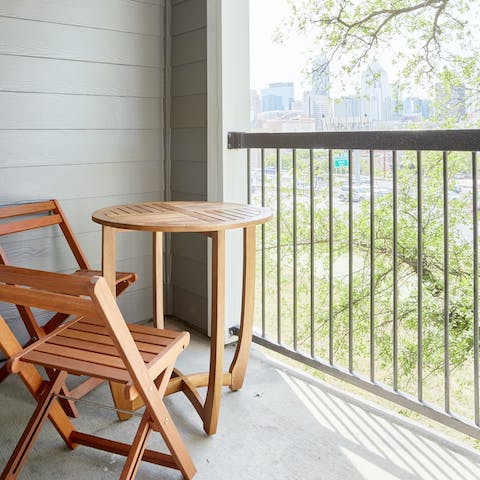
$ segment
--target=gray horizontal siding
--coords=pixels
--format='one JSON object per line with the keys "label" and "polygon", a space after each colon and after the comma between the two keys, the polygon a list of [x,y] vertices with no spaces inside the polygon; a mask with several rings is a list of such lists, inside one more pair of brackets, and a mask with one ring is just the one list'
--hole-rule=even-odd
{"label": "gray horizontal siding", "polygon": [[188,193],[200,195],[205,194],[207,179],[207,168],[206,164],[196,161],[177,161],[172,176],[172,189],[178,193]]}
{"label": "gray horizontal siding", "polygon": [[74,95],[95,95],[134,96],[152,98],[159,98],[162,94],[162,70],[158,68],[148,68],[126,65],[104,64],[63,60],[4,55],[2,59],[2,74],[0,78],[0,91],[17,92],[58,93]]}
{"label": "gray horizontal siding", "polygon": [[[158,156],[161,146],[161,136],[158,129],[146,130],[46,130],[23,131],[25,130],[0,130],[0,168],[14,168],[52,166],[57,165],[61,166],[74,165],[110,163],[133,163],[158,161]],[[28,141],[24,141],[28,135]]]}
{"label": "gray horizontal siding", "polygon": [[[202,60],[206,61],[207,56],[206,43],[206,28],[200,28],[202,29],[195,30],[177,35],[174,35],[172,39],[172,67],[179,66],[191,63],[197,62]],[[190,0],[194,2],[199,0]],[[175,15],[175,7],[173,10]]]}
{"label": "gray horizontal siding", "polygon": [[115,195],[121,192],[137,193],[158,191],[161,178],[162,170],[158,160],[153,162],[125,164],[60,165],[25,168],[5,168],[1,170],[2,184],[0,194],[0,202],[5,203],[14,200],[20,200],[20,195],[28,200],[53,198],[66,199]]}
{"label": "gray horizontal siding", "polygon": [[74,26],[80,26],[98,29],[111,30],[157,36],[161,35],[163,27],[163,10],[160,3],[154,4],[133,2],[129,0],[81,0],[63,0],[55,2],[44,0],[1,0],[0,5],[0,16],[22,19],[26,19],[49,23],[57,23]]}
{"label": "gray horizontal siding", "polygon": [[[114,204],[157,200],[163,198],[163,77],[164,73],[163,34],[163,0],[84,0],[4,0],[0,5],[0,204],[55,198],[59,199],[93,268],[100,268],[101,252],[101,227],[90,220],[95,209]],[[137,232],[118,234],[117,269],[138,272],[139,280],[120,298],[121,309],[129,321],[142,321],[152,316],[151,235]],[[70,272],[76,266],[57,230],[49,228],[0,239],[12,264]],[[22,329],[11,313],[8,318],[19,333]]]}
{"label": "gray horizontal siding", "polygon": [[[172,96],[177,97],[191,95],[205,94],[207,90],[207,66],[205,60],[201,60],[196,62],[177,66],[172,69],[172,90],[171,92]],[[191,80],[195,78],[195,82]]]}
{"label": "gray horizontal siding", "polygon": [[172,150],[171,155],[173,161],[195,161],[207,164],[207,130],[205,126],[201,128],[177,128],[172,130],[171,141]]}
{"label": "gray horizontal siding", "polygon": [[162,67],[162,51],[159,47],[160,41],[158,37],[105,30],[11,18],[0,17],[0,30],[2,34],[0,44],[0,54],[10,55],[76,60],[78,61],[108,63],[149,67]]}
{"label": "gray horizontal siding", "polygon": [[199,331],[206,334],[208,333],[208,301],[205,295],[196,295],[176,284],[172,296],[172,303],[175,314],[178,318],[187,319],[189,324]]}
{"label": "gray horizontal siding", "polygon": [[171,27],[172,35],[176,36],[180,34],[200,29],[204,30],[207,23],[206,16],[206,0],[185,0],[181,2],[177,2],[175,6]]}
{"label": "gray horizontal siding", "polygon": [[172,97],[171,116],[172,128],[205,128],[207,125],[207,116],[206,112],[207,106],[207,98],[206,94],[197,94],[195,95]]}
{"label": "gray horizontal siding", "polygon": [[161,112],[158,104],[147,99],[126,97],[93,97],[89,96],[27,93],[20,94],[0,92],[0,103],[3,107],[0,111],[0,129],[16,130],[21,129],[89,129],[93,130],[102,129],[160,129],[162,125]]}

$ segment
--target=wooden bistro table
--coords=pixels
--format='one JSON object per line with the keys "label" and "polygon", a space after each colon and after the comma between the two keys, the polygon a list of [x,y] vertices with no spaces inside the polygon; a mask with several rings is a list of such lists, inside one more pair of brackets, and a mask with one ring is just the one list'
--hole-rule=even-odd
{"label": "wooden bistro table", "polygon": [[[196,202],[150,202],[114,206],[101,209],[92,214],[93,221],[102,225],[102,268],[103,274],[113,293],[115,288],[116,259],[115,236],[118,230],[153,231],[154,312],[154,325],[163,328],[163,283],[162,268],[163,232],[195,232],[207,235],[212,239],[212,293],[210,359],[209,372],[184,375],[176,369],[172,376],[166,394],[183,391],[201,417],[206,433],[210,435],[216,433],[222,390],[222,386],[227,386],[232,390],[238,390],[243,384],[252,339],[256,245],[255,239],[256,225],[265,223],[273,217],[270,211],[260,207],[230,203]],[[224,313],[225,291],[225,230],[243,228],[243,288],[239,336],[235,354],[228,371],[224,373],[224,338],[225,324]],[[122,387],[111,384],[113,398],[118,409],[137,409],[142,403],[124,400]],[[207,386],[205,401],[196,388]]]}

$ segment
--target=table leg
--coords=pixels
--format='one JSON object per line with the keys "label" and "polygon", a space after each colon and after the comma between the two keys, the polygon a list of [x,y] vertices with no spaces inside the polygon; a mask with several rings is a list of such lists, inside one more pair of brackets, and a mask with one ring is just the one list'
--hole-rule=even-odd
{"label": "table leg", "polygon": [[245,375],[252,340],[254,308],[255,282],[256,239],[256,226],[250,226],[243,229],[243,249],[244,253],[243,262],[243,275],[242,304],[240,328],[236,351],[229,370],[231,377],[231,390],[235,391],[242,387]]}
{"label": "table leg", "polygon": [[154,299],[153,310],[153,325],[160,329],[164,328],[164,316],[163,293],[163,241],[162,232],[153,232],[153,256],[152,260],[153,284],[153,295]]}
{"label": "table leg", "polygon": [[225,287],[225,231],[219,231],[211,234],[212,242],[212,297],[211,320],[210,361],[210,367],[207,393],[205,402],[203,419],[205,432],[209,435],[215,434],[217,428],[223,382],[224,341]]}
{"label": "table leg", "polygon": [[[115,228],[106,226],[103,226],[102,231],[102,274],[114,296],[116,295],[116,245]],[[134,403],[124,397],[124,385],[113,382],[109,382],[113,401],[116,408],[124,410],[134,410]],[[131,417],[131,415],[123,412],[117,411],[118,418],[121,420],[125,420]]]}
{"label": "table leg", "polygon": [[116,244],[115,229],[107,226],[103,226],[102,231],[102,273],[110,289],[115,296],[116,294]]}

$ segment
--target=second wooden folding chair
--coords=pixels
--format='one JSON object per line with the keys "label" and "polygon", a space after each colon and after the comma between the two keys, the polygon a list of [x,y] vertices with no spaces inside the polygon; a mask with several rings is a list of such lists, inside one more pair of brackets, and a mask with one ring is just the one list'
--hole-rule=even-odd
{"label": "second wooden folding chair", "polygon": [[[92,270],[58,201],[53,200],[43,202],[27,203],[0,207],[0,236],[9,235],[9,242],[13,239],[12,235],[47,227],[59,227],[58,232],[63,236],[70,251],[78,266],[74,274],[89,277],[102,274],[99,270]],[[16,306],[30,337],[30,341],[34,341],[55,329],[59,325],[68,317],[67,313],[56,311],[41,326],[30,308],[20,305]],[[73,391],[68,392],[65,387],[65,392],[75,398],[80,398],[98,385],[102,381],[96,378],[91,378],[79,384]],[[137,277],[135,273],[129,272],[118,272],[116,280],[116,295],[120,295]],[[61,402],[70,416],[77,416],[76,408],[72,402]],[[0,244],[0,265],[6,265],[10,264],[5,251]],[[0,383],[8,374],[6,368],[0,368]]]}

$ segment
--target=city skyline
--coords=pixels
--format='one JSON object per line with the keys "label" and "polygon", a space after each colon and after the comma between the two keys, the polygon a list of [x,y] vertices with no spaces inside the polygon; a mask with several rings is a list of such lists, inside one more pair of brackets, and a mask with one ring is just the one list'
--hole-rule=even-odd
{"label": "city skyline", "polygon": [[[362,72],[360,90],[357,94],[343,96],[339,98],[331,98],[331,84],[328,66],[323,70],[326,60],[325,56],[319,55],[314,61],[311,90],[301,92],[301,99],[295,101],[294,82],[274,82],[259,91],[253,88],[251,96],[251,126],[257,128],[278,131],[314,131],[351,129],[355,130],[403,128],[413,122],[430,122],[431,105],[429,99],[403,95],[390,84],[387,72],[379,62],[374,63]],[[456,98],[461,98],[460,90]]]}

